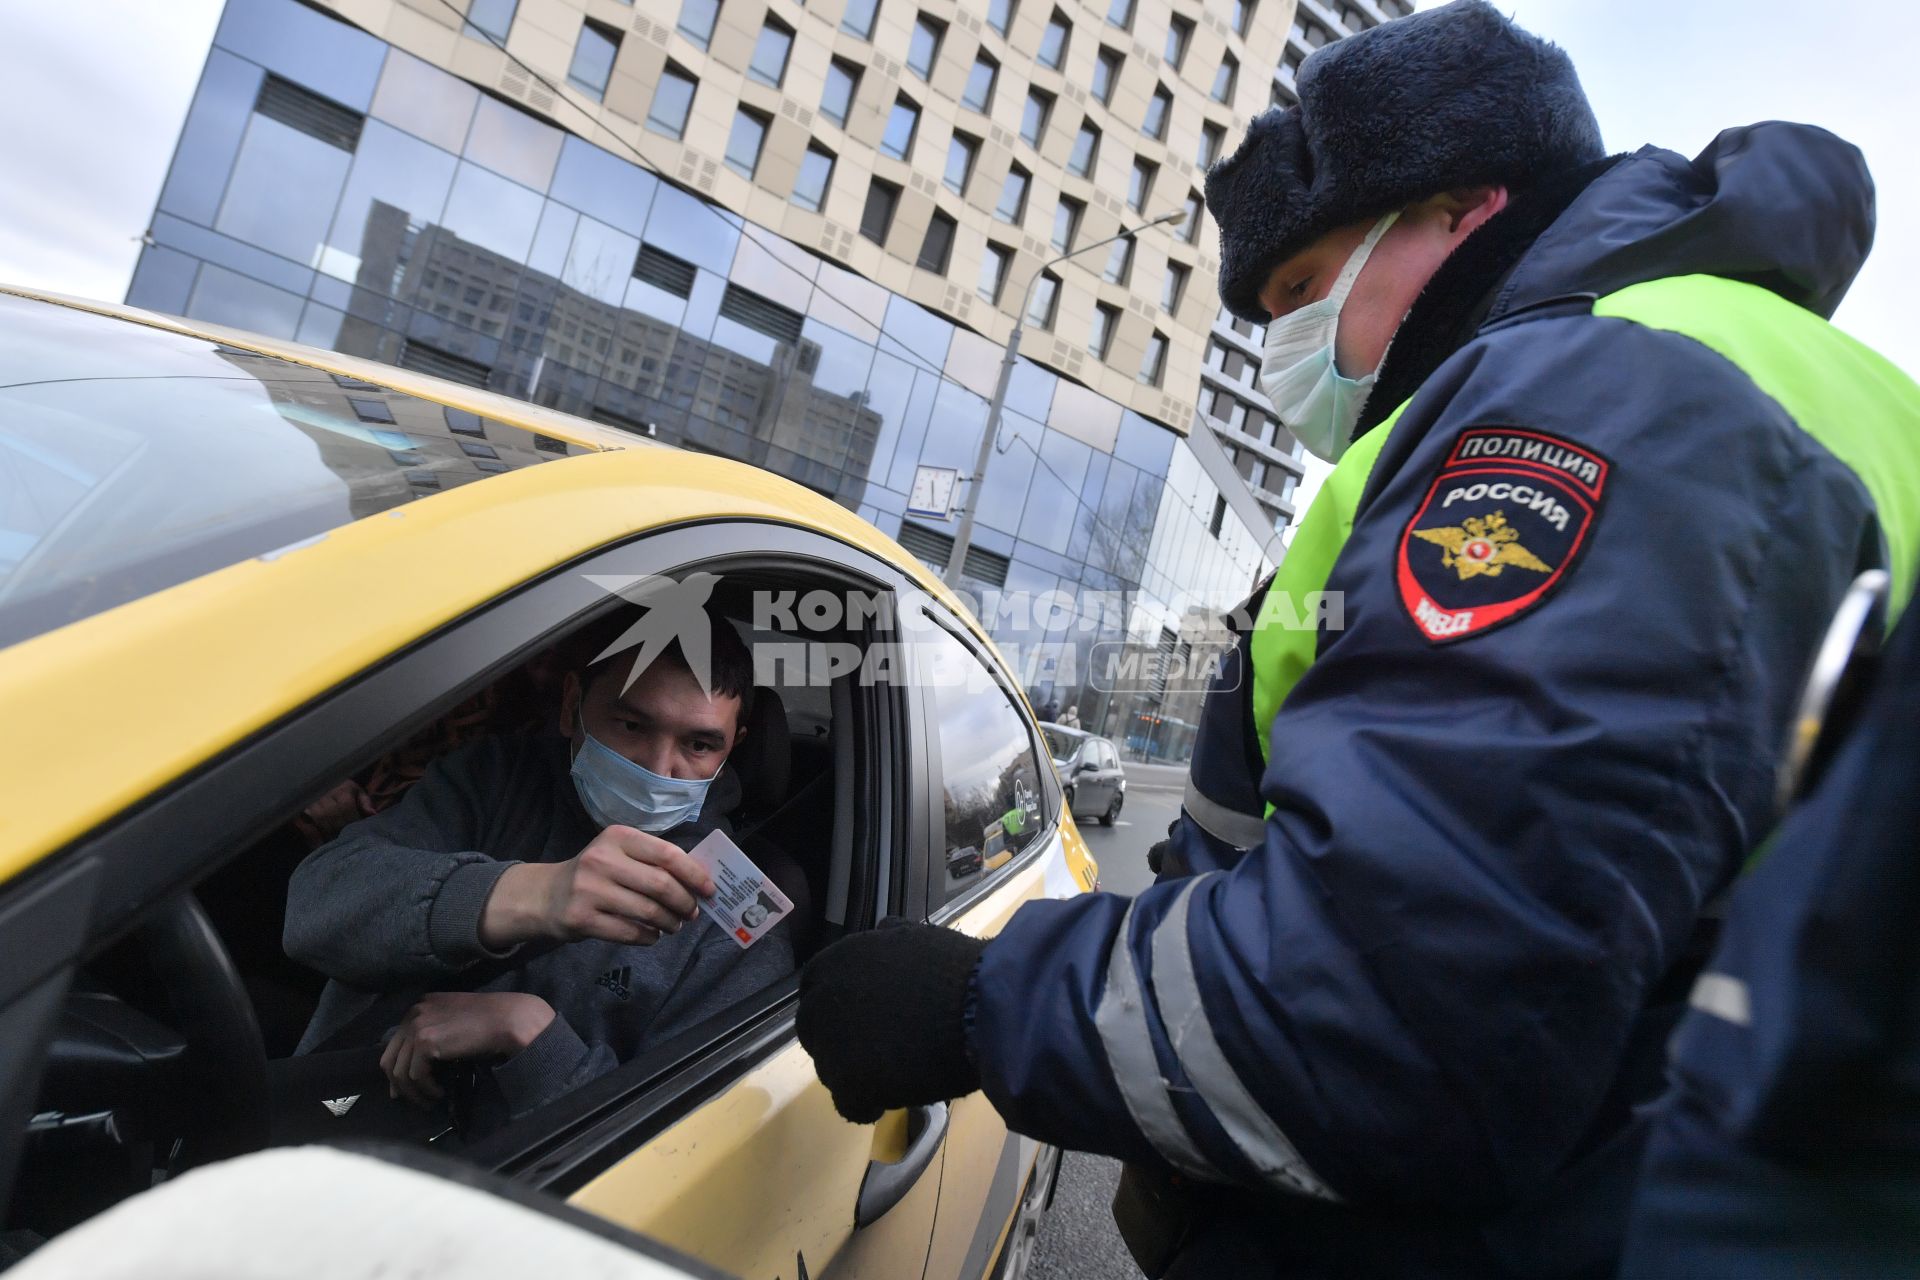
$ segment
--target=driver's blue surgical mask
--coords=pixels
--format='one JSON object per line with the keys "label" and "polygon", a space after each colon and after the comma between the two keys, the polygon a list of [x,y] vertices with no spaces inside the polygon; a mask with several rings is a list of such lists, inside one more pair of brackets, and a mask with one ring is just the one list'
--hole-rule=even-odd
{"label": "driver's blue surgical mask", "polygon": [[663,832],[699,817],[713,779],[678,779],[657,774],[608,747],[585,730],[583,714],[577,721],[582,743],[574,755],[570,772],[578,795],[589,816],[600,826],[623,825],[652,833]]}

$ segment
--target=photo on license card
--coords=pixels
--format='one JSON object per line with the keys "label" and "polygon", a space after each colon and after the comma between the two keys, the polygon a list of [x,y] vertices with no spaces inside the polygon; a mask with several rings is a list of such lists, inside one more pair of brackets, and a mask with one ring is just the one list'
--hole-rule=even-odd
{"label": "photo on license card", "polygon": [[743,949],[752,945],[794,909],[791,901],[724,832],[713,831],[688,852],[710,873],[716,888],[715,896],[703,903],[703,910],[709,912]]}

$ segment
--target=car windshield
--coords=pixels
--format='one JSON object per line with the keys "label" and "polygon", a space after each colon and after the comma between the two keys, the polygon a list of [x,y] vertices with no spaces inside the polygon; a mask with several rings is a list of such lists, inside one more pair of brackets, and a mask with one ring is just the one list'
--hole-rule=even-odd
{"label": "car windshield", "polygon": [[1081,735],[1072,734],[1053,726],[1042,725],[1041,730],[1047,742],[1050,755],[1056,760],[1064,761],[1072,757],[1084,739]]}
{"label": "car windshield", "polygon": [[425,496],[489,475],[587,449],[384,387],[260,354],[72,308],[0,294],[0,647]]}

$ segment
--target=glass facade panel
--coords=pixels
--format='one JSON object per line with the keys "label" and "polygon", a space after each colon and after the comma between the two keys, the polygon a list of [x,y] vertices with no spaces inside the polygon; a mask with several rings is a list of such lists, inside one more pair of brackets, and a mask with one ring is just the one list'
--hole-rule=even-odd
{"label": "glass facade panel", "polygon": [[189,317],[282,338],[292,338],[296,332],[304,303],[299,296],[210,263],[200,268],[186,311]]}
{"label": "glass facade panel", "polygon": [[518,264],[527,257],[542,208],[542,198],[525,188],[463,161],[456,170],[443,222],[444,231]]}
{"label": "glass facade panel", "polygon": [[458,163],[451,154],[374,120],[365,126],[319,266],[322,271],[384,292],[390,287],[407,257],[411,238],[423,227],[440,222]]}
{"label": "glass facade panel", "polygon": [[344,184],[351,154],[257,113],[252,118],[234,164],[224,200],[213,226],[220,231],[310,267],[315,263]]}
{"label": "glass facade panel", "polygon": [[372,115],[448,152],[457,153],[463,148],[480,95],[474,87],[396,48],[389,54],[372,103]]}
{"label": "glass facade panel", "polygon": [[545,191],[551,181],[563,138],[561,131],[491,97],[481,98],[465,149],[466,158],[534,190]]}
{"label": "glass facade panel", "polygon": [[[552,198],[637,236],[646,232],[651,209],[661,184],[653,175],[605,150],[572,136],[566,137],[549,191]],[[710,212],[699,215],[705,223],[718,221]]]}
{"label": "glass facade panel", "polygon": [[361,113],[369,108],[388,48],[383,41],[294,0],[233,0],[224,7],[214,43]]}
{"label": "glass facade panel", "polygon": [[257,67],[216,48],[210,51],[199,91],[188,113],[158,207],[202,225],[211,225],[218,210],[234,158],[243,138],[265,73]]}

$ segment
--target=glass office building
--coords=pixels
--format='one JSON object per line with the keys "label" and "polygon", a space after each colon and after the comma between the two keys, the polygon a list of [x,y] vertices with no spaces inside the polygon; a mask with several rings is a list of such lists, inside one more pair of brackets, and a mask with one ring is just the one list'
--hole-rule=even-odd
{"label": "glass office building", "polygon": [[[230,0],[188,116],[128,296],[129,303],[339,350],[511,394],[671,444],[750,462],[803,484],[854,510],[943,570],[957,520],[907,513],[916,467],[972,468],[1003,348],[993,341],[730,210],[321,10],[290,0]],[[966,579],[996,637],[1017,646],[1070,643],[1028,671],[1034,705],[1077,706],[1086,728],[1132,742],[1137,756],[1180,759],[1183,726],[1197,719],[1197,685],[1155,677],[1114,693],[1086,680],[1095,647],[1128,643],[1162,655],[1199,642],[1189,599],[1232,604],[1269,565],[1254,534],[1233,518],[1180,434],[1048,368],[1022,361],[1012,381],[997,449],[980,492]],[[1145,613],[1008,607],[1052,593],[1137,592]]]}

